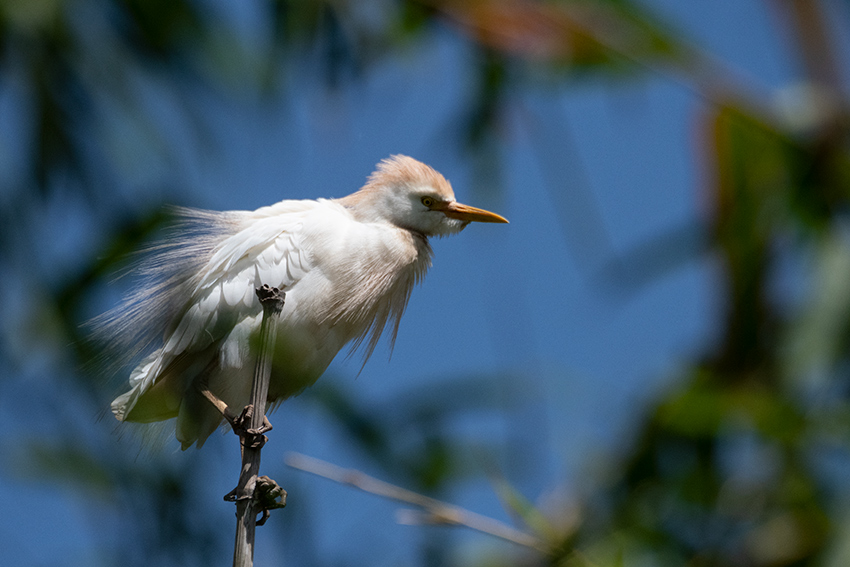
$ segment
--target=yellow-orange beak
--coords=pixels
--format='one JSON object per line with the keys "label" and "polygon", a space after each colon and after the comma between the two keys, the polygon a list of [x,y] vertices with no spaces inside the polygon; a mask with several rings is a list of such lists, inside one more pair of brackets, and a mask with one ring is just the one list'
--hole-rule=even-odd
{"label": "yellow-orange beak", "polygon": [[447,202],[433,208],[442,212],[448,217],[469,222],[509,223],[509,221],[503,217],[495,213],[474,207],[454,202]]}

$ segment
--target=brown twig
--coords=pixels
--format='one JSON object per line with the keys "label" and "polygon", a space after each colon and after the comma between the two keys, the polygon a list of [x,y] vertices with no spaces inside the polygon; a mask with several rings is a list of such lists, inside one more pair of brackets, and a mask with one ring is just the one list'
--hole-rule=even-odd
{"label": "brown twig", "polygon": [[261,450],[266,436],[262,434],[272,428],[265,418],[265,413],[277,326],[276,321],[283,307],[285,294],[276,288],[265,285],[255,290],[263,307],[263,316],[261,325],[259,350],[255,368],[250,405],[246,407],[240,419],[245,430],[239,434],[242,445],[242,466],[238,485],[234,492],[237,509],[237,527],[233,563],[234,567],[249,567],[253,565],[253,555],[258,512],[263,512],[263,523],[267,515],[267,508],[255,497],[261,456]]}
{"label": "brown twig", "polygon": [[288,466],[326,478],[342,484],[346,484],[375,495],[410,504],[422,509],[425,513],[417,517],[418,521],[424,523],[463,526],[527,547],[546,553],[550,549],[542,540],[533,535],[516,529],[499,521],[380,480],[353,469],[346,469],[325,461],[290,451],[285,457],[285,462]]}
{"label": "brown twig", "polygon": [[787,0],[780,2],[775,2],[778,8],[786,13],[791,31],[796,37],[804,73],[807,80],[814,84],[821,85],[835,92],[837,97],[843,91],[843,84],[838,57],[833,48],[834,43],[832,39],[821,2],[814,0]]}

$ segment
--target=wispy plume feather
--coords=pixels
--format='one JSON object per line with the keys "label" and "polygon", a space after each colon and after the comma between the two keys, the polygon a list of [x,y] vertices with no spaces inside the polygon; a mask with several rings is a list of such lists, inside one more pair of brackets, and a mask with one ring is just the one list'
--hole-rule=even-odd
{"label": "wispy plume feather", "polygon": [[186,307],[201,270],[221,242],[241,229],[245,213],[240,211],[220,212],[178,207],[169,207],[174,219],[162,239],[139,251],[135,260],[125,273],[132,273],[135,279],[131,288],[119,305],[88,322],[93,340],[103,346],[103,372],[116,373],[130,366],[159,346]]}

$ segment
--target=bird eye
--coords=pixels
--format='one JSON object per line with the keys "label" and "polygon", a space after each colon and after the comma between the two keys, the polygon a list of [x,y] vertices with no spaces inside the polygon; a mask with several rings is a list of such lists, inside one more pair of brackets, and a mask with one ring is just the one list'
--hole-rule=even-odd
{"label": "bird eye", "polygon": [[434,205],[434,199],[426,196],[421,199],[421,203],[425,206],[430,208],[430,207]]}

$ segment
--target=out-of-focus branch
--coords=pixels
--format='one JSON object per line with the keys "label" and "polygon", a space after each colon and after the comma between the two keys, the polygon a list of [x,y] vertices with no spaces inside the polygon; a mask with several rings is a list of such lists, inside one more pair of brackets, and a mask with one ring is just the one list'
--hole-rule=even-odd
{"label": "out-of-focus branch", "polygon": [[346,469],[325,461],[290,451],[285,458],[285,462],[288,466],[332,480],[342,484],[346,484],[375,495],[413,505],[423,510],[424,514],[405,516],[405,520],[414,520],[421,523],[464,526],[547,554],[549,548],[540,538],[493,519],[372,477],[358,470]]}
{"label": "out-of-focus branch", "polygon": [[555,3],[520,0],[418,0],[442,14],[446,20],[479,43],[495,50],[533,60],[559,62],[579,60],[590,52],[607,53],[617,59],[678,82],[706,101],[719,106],[733,104],[752,116],[764,118],[764,109],[768,107],[766,95],[757,90],[754,83],[702,50],[672,35],[650,28],[635,17],[628,17],[605,2]]}
{"label": "out-of-focus branch", "polygon": [[845,97],[845,90],[842,78],[840,52],[836,50],[834,41],[825,17],[823,3],[817,0],[774,0],[775,5],[785,19],[793,40],[794,52],[799,54],[801,72],[805,79],[806,109],[816,120],[809,125],[819,145],[821,155],[829,155],[835,150],[843,147],[845,135],[850,127],[850,118]]}
{"label": "out-of-focus branch", "polygon": [[786,12],[790,25],[798,43],[803,65],[803,71],[809,81],[840,93],[842,89],[842,84],[840,71],[830,34],[825,23],[821,2],[814,0],[782,0],[775,3]]}

